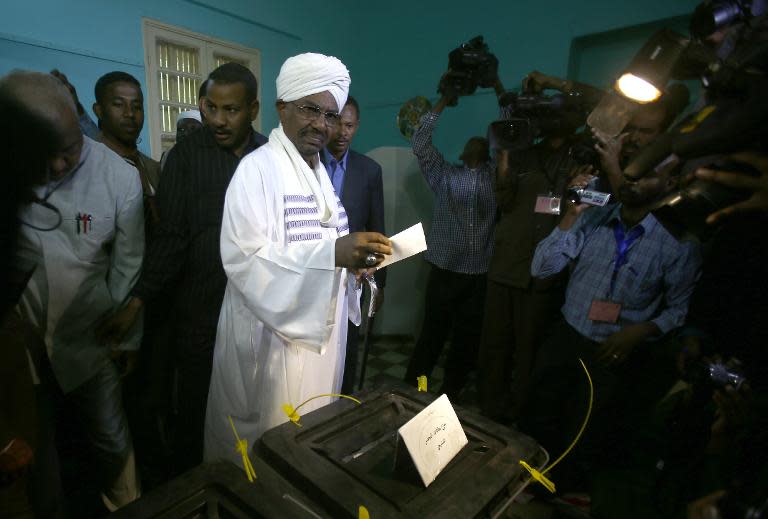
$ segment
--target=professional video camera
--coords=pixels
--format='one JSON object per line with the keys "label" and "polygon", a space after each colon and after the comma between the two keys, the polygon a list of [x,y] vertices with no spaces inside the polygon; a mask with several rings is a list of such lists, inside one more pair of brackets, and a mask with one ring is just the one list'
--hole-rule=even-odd
{"label": "professional video camera", "polygon": [[509,118],[491,123],[489,130],[491,148],[517,151],[529,148],[539,139],[548,136],[572,136],[579,127],[583,126],[588,114],[593,107],[593,102],[578,92],[563,94],[548,95],[507,92],[498,101]]}
{"label": "professional video camera", "polygon": [[497,76],[498,60],[490,51],[482,36],[477,36],[449,53],[448,62],[448,70],[440,80],[437,91],[442,95],[459,96],[465,96],[473,94],[478,87],[488,88],[493,86]]}
{"label": "professional video camera", "polygon": [[[767,16],[755,16],[765,12],[763,1],[750,3],[734,1],[706,2],[698,7],[691,24],[693,40],[675,68],[678,74],[692,71],[690,55],[695,55],[699,74],[706,89],[706,105],[645,148],[624,170],[625,175],[639,179],[651,169],[682,168],[684,172],[704,166],[756,175],[758,171],[746,164],[722,163],[722,156],[739,151],[768,151],[768,138],[764,130],[768,109],[768,22]],[[653,213],[670,232],[679,236],[689,231],[702,237],[711,231],[705,222],[706,216],[721,208],[747,198],[749,193],[704,180],[698,179],[658,203]],[[702,64],[704,41],[714,28],[725,38],[708,63]]]}

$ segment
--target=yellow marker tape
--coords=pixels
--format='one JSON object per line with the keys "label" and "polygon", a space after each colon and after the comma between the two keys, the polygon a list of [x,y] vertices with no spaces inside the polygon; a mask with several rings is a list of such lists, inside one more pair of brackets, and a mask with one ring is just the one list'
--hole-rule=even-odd
{"label": "yellow marker tape", "polygon": [[250,482],[253,483],[256,478],[256,474],[248,455],[248,449],[247,440],[240,438],[237,432],[230,414],[228,416],[229,421],[236,439],[236,445],[235,450],[241,453],[244,469]]}
{"label": "yellow marker tape", "polygon": [[534,480],[538,481],[540,483],[552,493],[556,492],[555,491],[555,484],[550,480],[542,473],[533,468],[529,464],[522,460],[520,460],[520,464],[530,473]]}
{"label": "yellow marker tape", "polygon": [[531,475],[533,479],[539,482],[546,487],[549,491],[554,493],[555,489],[555,484],[544,476],[548,472],[560,462],[574,447],[582,435],[590,418],[593,406],[594,390],[592,380],[589,372],[584,362],[580,358],[579,361],[585,373],[589,386],[589,395],[588,408],[583,422],[575,438],[564,452],[552,463],[545,469],[540,472],[532,468],[529,464],[522,460],[519,462]]}
{"label": "yellow marker tape", "polygon": [[357,399],[348,395],[338,394],[320,394],[312,397],[306,400],[294,409],[290,404],[283,404],[282,408],[284,412],[295,425],[301,427],[299,420],[301,416],[298,414],[298,410],[307,403],[315,399],[325,397],[336,397],[350,399],[359,405],[362,403]]}
{"label": "yellow marker tape", "polygon": [[358,519],[370,519],[370,515],[366,507],[365,507],[361,505],[359,506],[358,515]]}
{"label": "yellow marker tape", "polygon": [[427,392],[427,377],[424,375],[417,377],[417,381],[418,389],[419,392]]}
{"label": "yellow marker tape", "polygon": [[301,427],[301,426],[298,422],[300,417],[294,408],[289,404],[283,404],[282,409],[292,422]]}

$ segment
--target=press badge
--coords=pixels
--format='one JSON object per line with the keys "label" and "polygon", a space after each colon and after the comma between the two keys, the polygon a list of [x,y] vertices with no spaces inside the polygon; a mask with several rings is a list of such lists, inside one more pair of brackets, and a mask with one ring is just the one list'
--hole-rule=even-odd
{"label": "press badge", "polygon": [[589,312],[588,317],[591,321],[609,323],[615,324],[618,320],[621,310],[622,304],[601,300],[593,300]]}
{"label": "press badge", "polygon": [[561,198],[553,196],[550,192],[550,194],[537,196],[536,204],[534,210],[535,213],[543,214],[556,215],[560,215],[560,208]]}

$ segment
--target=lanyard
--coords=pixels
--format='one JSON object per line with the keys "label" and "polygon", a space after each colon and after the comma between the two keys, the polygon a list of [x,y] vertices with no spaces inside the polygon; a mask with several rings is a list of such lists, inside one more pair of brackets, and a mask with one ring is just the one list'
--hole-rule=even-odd
{"label": "lanyard", "polygon": [[624,227],[621,222],[614,226],[614,234],[616,241],[616,257],[610,285],[609,298],[612,297],[618,273],[621,268],[627,261],[627,253],[629,248],[638,238],[644,234],[644,228],[638,225],[631,229],[628,235],[625,235]]}

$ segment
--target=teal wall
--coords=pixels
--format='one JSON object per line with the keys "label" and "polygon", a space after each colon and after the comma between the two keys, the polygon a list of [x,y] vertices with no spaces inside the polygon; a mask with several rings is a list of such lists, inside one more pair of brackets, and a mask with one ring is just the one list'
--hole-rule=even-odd
{"label": "teal wall", "polygon": [[[262,61],[262,128],[267,131],[275,126],[277,120],[274,108],[276,76],[283,61],[291,55],[311,50],[328,53],[340,53],[345,41],[317,21],[326,18],[329,11],[344,12],[345,2],[312,3],[299,0],[264,1],[255,0],[6,0],[0,20],[0,75],[17,68],[47,71],[56,67],[65,72],[77,89],[84,106],[89,110],[94,100],[92,87],[99,76],[112,70],[125,70],[145,84],[142,16],[217,38],[260,50]],[[150,152],[146,124],[140,147],[146,152]]]}
{"label": "teal wall", "polygon": [[[353,79],[352,93],[361,101],[363,122],[354,147],[364,152],[379,146],[408,146],[394,124],[401,103],[418,94],[435,99],[436,83],[447,64],[447,53],[459,44],[481,33],[499,58],[501,79],[508,88],[517,87],[522,77],[533,68],[564,77],[568,71],[570,47],[575,39],[690,13],[698,2],[694,0],[591,0],[579,3],[570,0],[530,1],[420,1],[356,2],[352,0],[330,0],[325,2],[246,0],[7,0],[0,21],[0,74],[14,68],[46,70],[57,66],[69,75],[87,108],[92,104],[94,79],[108,71],[122,68],[144,82],[141,17],[147,17],[262,51],[263,107],[263,128],[266,132],[276,124],[274,80],[285,57],[311,50],[337,55],[349,66]],[[490,91],[479,91],[475,96],[462,99],[459,107],[448,111],[435,139],[447,156],[455,159],[468,136],[485,133],[486,124],[496,116],[495,98]],[[141,147],[148,150],[146,134]]]}
{"label": "teal wall", "polygon": [[[647,23],[656,20],[690,14],[698,0],[592,0],[577,2],[563,0],[537,1],[500,1],[478,0],[472,2],[427,0],[418,2],[391,0],[387,2],[358,2],[352,12],[354,26],[365,28],[358,31],[354,51],[345,57],[353,78],[353,90],[362,105],[362,122],[356,145],[362,152],[380,146],[408,146],[397,130],[395,121],[400,105],[417,94],[435,100],[437,81],[446,68],[448,51],[480,33],[500,60],[500,76],[507,89],[517,88],[524,75],[534,69],[565,77],[568,71],[570,46],[574,38]],[[447,111],[436,133],[436,143],[449,159],[456,159],[468,137],[485,133],[488,122],[495,119],[497,112],[494,95],[487,89],[460,101],[459,106]]]}

